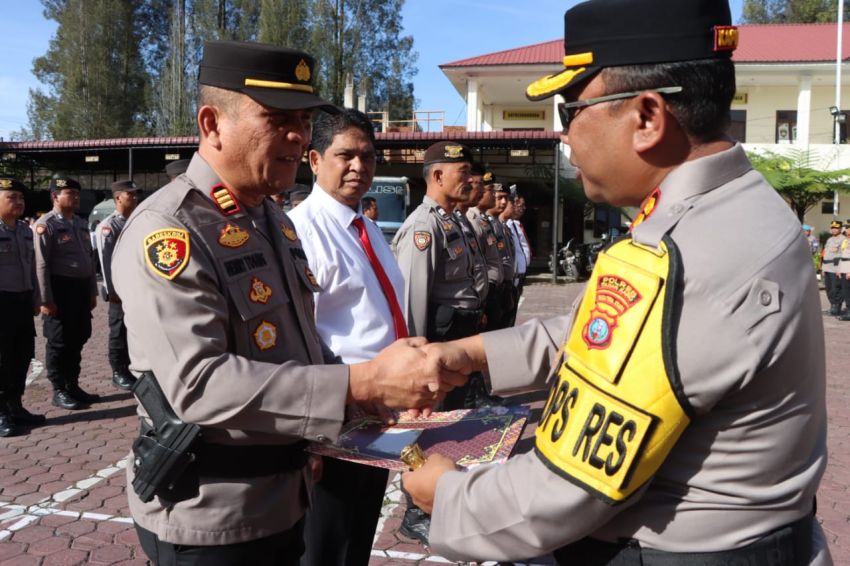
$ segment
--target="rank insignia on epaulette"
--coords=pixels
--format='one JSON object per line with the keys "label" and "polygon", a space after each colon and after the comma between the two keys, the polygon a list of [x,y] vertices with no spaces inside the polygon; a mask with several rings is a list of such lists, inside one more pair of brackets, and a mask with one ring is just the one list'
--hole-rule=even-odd
{"label": "rank insignia on epaulette", "polygon": [[146,237],[143,244],[146,261],[150,269],[156,274],[168,280],[172,280],[178,276],[189,262],[190,254],[190,243],[188,230],[169,228],[155,231]]}
{"label": "rank insignia on epaulette", "polygon": [[222,184],[218,184],[213,186],[210,193],[213,201],[224,216],[229,216],[242,210],[236,198],[230,190]]}
{"label": "rank insignia on epaulette", "polygon": [[304,271],[305,275],[310,283],[314,286],[318,287],[318,283],[315,277],[315,276],[311,270],[308,266],[305,266]]}
{"label": "rank insignia on epaulette", "polygon": [[262,304],[267,304],[273,293],[272,289],[257,277],[253,277],[251,281],[251,289],[249,294],[249,298],[252,302]]}
{"label": "rank insignia on epaulette", "polygon": [[272,348],[276,345],[277,339],[277,327],[273,324],[267,321],[263,320],[257,327],[254,332],[253,335],[257,347],[262,351]]}
{"label": "rank insignia on epaulette", "polygon": [[250,238],[250,234],[236,225],[227,223],[221,231],[218,239],[218,243],[223,246],[229,248],[238,248],[245,244]]}
{"label": "rank insignia on epaulette", "polygon": [[42,235],[46,232],[46,228],[44,225],[38,224],[40,225],[36,225],[35,230],[38,235]]}
{"label": "rank insignia on epaulette", "polygon": [[281,231],[285,238],[290,241],[296,241],[298,238],[296,231],[292,228],[286,225],[281,225]]}
{"label": "rank insignia on epaulette", "polygon": [[419,251],[423,251],[427,249],[430,245],[431,241],[431,236],[430,232],[424,231],[418,231],[414,233],[414,243],[416,247]]}

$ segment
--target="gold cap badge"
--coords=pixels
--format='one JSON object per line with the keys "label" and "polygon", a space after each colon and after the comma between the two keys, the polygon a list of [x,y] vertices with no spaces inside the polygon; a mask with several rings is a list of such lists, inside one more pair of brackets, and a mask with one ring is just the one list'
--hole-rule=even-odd
{"label": "gold cap badge", "polygon": [[295,75],[298,80],[304,82],[308,82],[311,77],[311,72],[309,66],[304,59],[301,59],[295,69]]}
{"label": "gold cap badge", "polygon": [[463,156],[463,147],[459,145],[445,145],[445,151],[444,156],[451,159],[460,158]]}
{"label": "gold cap badge", "polygon": [[5,189],[13,188],[12,187],[12,183],[11,179],[0,179],[0,188]]}

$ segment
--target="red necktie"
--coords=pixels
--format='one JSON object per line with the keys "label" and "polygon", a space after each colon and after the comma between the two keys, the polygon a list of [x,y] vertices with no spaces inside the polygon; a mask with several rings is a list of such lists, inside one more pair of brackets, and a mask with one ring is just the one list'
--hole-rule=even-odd
{"label": "red necktie", "polygon": [[371,265],[389,305],[393,320],[396,337],[396,339],[408,337],[408,333],[406,324],[396,297],[395,291],[372,247],[363,219],[358,217],[351,222],[358,230],[361,245],[368,258]]}

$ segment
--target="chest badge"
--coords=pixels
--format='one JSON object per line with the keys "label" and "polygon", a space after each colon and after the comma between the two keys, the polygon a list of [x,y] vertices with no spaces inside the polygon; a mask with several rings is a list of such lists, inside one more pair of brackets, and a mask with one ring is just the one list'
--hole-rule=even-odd
{"label": "chest badge", "polygon": [[623,278],[615,275],[601,275],[597,281],[595,304],[592,309],[589,318],[582,331],[582,336],[589,349],[605,349],[609,347],[613,336],[613,332],[617,325],[618,318],[643,298],[636,288]]}
{"label": "chest badge", "polygon": [[418,231],[414,233],[414,243],[416,247],[419,251],[423,251],[427,249],[430,245],[431,241],[431,236],[430,232],[424,231]]}
{"label": "chest badge", "polygon": [[254,339],[257,346],[261,351],[264,351],[274,347],[277,342],[277,326],[267,321],[263,320],[256,328],[253,334]]}
{"label": "chest badge", "polygon": [[447,232],[449,232],[453,230],[453,224],[450,222],[443,222],[442,225],[443,229]]}
{"label": "chest badge", "polygon": [[235,225],[227,223],[221,231],[218,239],[218,243],[223,246],[229,248],[238,248],[245,244],[250,238],[250,234],[246,231]]}
{"label": "chest badge", "polygon": [[168,280],[172,280],[178,276],[189,262],[190,254],[190,243],[188,231],[175,228],[170,228],[156,231],[147,236],[144,241],[144,249],[146,261],[150,269],[156,274]]}
{"label": "chest badge", "polygon": [[64,244],[69,242],[73,239],[72,238],[70,234],[64,233],[66,234],[62,234],[58,237],[58,241],[60,244]]}
{"label": "chest badge", "polygon": [[249,298],[252,302],[262,304],[267,304],[273,293],[272,289],[257,277],[253,277],[251,283],[251,289],[249,294]]}
{"label": "chest badge", "polygon": [[285,238],[290,241],[296,241],[298,237],[296,231],[290,227],[285,225],[281,225],[281,231]]}
{"label": "chest badge", "polygon": [[318,287],[318,283],[315,277],[315,276],[309,267],[305,267],[304,271],[305,275],[312,286],[313,285],[314,287]]}

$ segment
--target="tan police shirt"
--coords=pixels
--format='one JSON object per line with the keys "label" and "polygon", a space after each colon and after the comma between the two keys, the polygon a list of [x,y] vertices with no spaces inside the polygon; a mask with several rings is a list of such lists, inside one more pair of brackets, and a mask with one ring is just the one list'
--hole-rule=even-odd
{"label": "tan police shirt", "polygon": [[482,305],[486,300],[488,289],[488,285],[487,264],[471,224],[467,217],[457,209],[454,214],[457,222],[463,231],[474,263],[473,270],[473,274],[475,282],[475,288],[478,294],[479,300]]}
{"label": "tan police shirt", "polygon": [[824,252],[821,269],[823,273],[836,273],[839,271],[839,267],[841,255],[841,247],[846,238],[841,234],[829,237],[824,245]]}
{"label": "tan police shirt", "polygon": [[[652,480],[623,504],[610,506],[547,468],[534,452],[515,457],[503,465],[445,474],[438,482],[430,533],[433,551],[452,560],[507,560],[540,555],[587,536],[609,541],[633,538],[645,547],[674,552],[709,552],[741,547],[811,512],[813,498],[826,465],[826,430],[824,342],[819,297],[808,245],[799,235],[799,224],[786,204],[751,166],[740,144],[728,150],[681,165],[662,182],[658,208],[633,232],[636,242],[655,247],[667,233],[680,251],[681,296],[676,299],[675,360],[684,396],[695,416]],[[523,392],[545,384],[551,364],[570,327],[569,316],[483,335],[494,393]],[[814,553],[809,563],[830,564],[822,532],[816,522]],[[743,227],[735,233],[716,229],[721,223]]]}
{"label": "tan police shirt", "polygon": [[101,295],[104,300],[110,300],[110,293],[116,295],[113,288],[111,263],[115,245],[127,219],[116,210],[99,223],[95,229],[98,253],[100,261],[103,278]]}
{"label": "tan police shirt", "polygon": [[18,220],[11,226],[0,220],[0,291],[18,293],[32,290],[33,298],[33,308],[40,305],[40,297],[36,280],[34,253],[33,232],[25,221]]}
{"label": "tan police shirt", "polygon": [[478,310],[482,308],[482,303],[475,288],[474,265],[464,233],[452,215],[444,210],[431,197],[425,196],[422,203],[406,219],[394,238],[393,246],[400,268],[405,279],[405,300],[401,307],[406,319],[410,336],[426,336],[429,303],[469,310]]}
{"label": "tan police shirt", "polygon": [[[213,169],[196,153],[186,173],[141,203],[122,230],[112,261],[114,286],[123,302],[132,370],[152,370],[178,418],[202,426],[205,442],[234,445],[287,445],[303,439],[324,442],[335,439],[341,426],[348,387],[348,366],[322,364],[333,357],[324,347],[315,329],[312,298],[316,285],[292,222],[268,198],[257,210],[249,210],[230,199]],[[145,504],[128,488],[131,515],[137,523],[171,544],[218,545],[244,542],[287,530],[301,518],[307,504],[307,469],[224,482],[202,477],[199,495],[166,509],[157,498]],[[133,480],[132,466],[128,466],[128,486]],[[220,194],[221,207],[211,195]]]}
{"label": "tan police shirt", "polygon": [[480,248],[483,252],[487,265],[487,270],[488,282],[492,284],[500,284],[503,280],[502,263],[501,256],[497,247],[497,240],[486,214],[481,212],[477,207],[472,207],[467,210],[467,216],[474,231]]}
{"label": "tan police shirt", "polygon": [[97,296],[96,277],[94,270],[90,235],[85,220],[74,214],[71,219],[64,219],[58,210],[54,209],[40,217],[32,227],[35,235],[35,251],[37,280],[43,303],[54,303],[51,276],[60,276],[72,278],[86,278],[90,280],[91,297]]}

